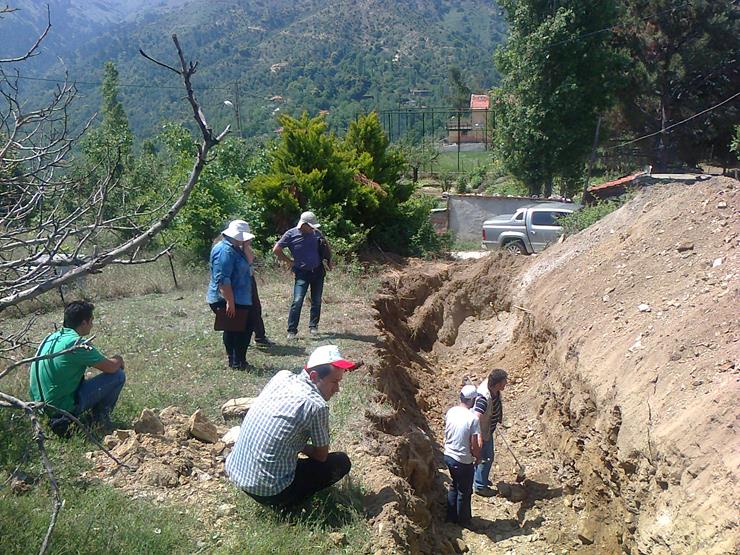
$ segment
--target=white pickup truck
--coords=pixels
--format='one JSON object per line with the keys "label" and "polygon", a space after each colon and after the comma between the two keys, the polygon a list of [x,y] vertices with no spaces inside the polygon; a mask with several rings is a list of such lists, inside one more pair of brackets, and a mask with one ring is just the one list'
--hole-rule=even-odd
{"label": "white pickup truck", "polygon": [[574,203],[553,202],[547,203],[536,203],[519,208],[514,214],[499,215],[484,222],[482,228],[482,244],[484,248],[505,248],[516,254],[530,254],[540,252],[549,244],[555,241],[562,233],[562,227],[557,223],[557,219],[575,211],[581,207]]}

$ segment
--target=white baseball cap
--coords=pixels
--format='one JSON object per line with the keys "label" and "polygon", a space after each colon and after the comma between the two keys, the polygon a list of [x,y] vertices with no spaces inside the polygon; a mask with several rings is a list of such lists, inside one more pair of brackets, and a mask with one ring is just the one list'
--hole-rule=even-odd
{"label": "white baseball cap", "polygon": [[470,384],[466,385],[462,388],[460,393],[461,397],[467,400],[473,400],[478,395],[477,390],[475,386]]}
{"label": "white baseball cap", "polygon": [[335,345],[325,345],[316,348],[311,354],[305,366],[306,371],[317,366],[328,364],[347,370],[353,370],[357,364],[342,357],[337,346]]}
{"label": "white baseball cap", "polygon": [[254,239],[255,235],[251,234],[249,224],[243,220],[235,220],[230,222],[227,228],[221,233],[224,235],[232,238],[238,241],[246,241]]}
{"label": "white baseball cap", "polygon": [[318,223],[316,215],[311,211],[306,211],[301,214],[299,221],[296,227],[299,228],[305,223],[312,227],[312,228],[317,229],[322,226]]}

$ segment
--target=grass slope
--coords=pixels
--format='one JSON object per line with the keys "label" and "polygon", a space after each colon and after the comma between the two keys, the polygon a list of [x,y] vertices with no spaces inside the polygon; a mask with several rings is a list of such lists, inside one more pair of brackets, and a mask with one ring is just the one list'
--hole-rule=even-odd
{"label": "grass slope", "polygon": [[[369,301],[378,283],[377,272],[365,272],[355,266],[342,267],[329,274],[325,288],[320,337],[314,340],[306,333],[308,306],[303,313],[300,340],[288,344],[284,338],[292,282],[289,273],[266,268],[259,271],[259,286],[268,333],[279,344],[268,351],[249,349],[248,358],[258,369],[253,374],[228,370],[219,334],[212,331],[212,317],[203,297],[208,275],[203,268],[178,269],[182,289],[174,290],[168,267],[162,264],[133,269],[114,268],[88,279],[82,291],[67,296],[89,296],[96,303],[95,344],[108,355],[119,352],[126,358],[128,380],[113,417],[119,425],[126,428],[144,407],[161,408],[176,404],[188,412],[201,408],[210,418],[219,419],[219,407],[228,398],[255,395],[276,371],[300,367],[317,344],[338,343],[347,357],[365,358],[376,338]],[[84,453],[94,448],[79,436],[67,441],[49,440],[50,456],[58,472],[65,503],[53,542],[51,553],[294,553],[307,550],[320,553],[362,551],[366,546],[370,533],[361,514],[361,482],[356,480],[317,496],[305,513],[286,519],[264,509],[233,487],[222,501],[238,506],[235,514],[222,517],[223,525],[216,529],[205,528],[197,503],[185,505],[143,497],[134,499],[91,478],[90,464]],[[26,420],[17,414],[0,411],[0,553],[36,553],[48,522],[50,498]],[[362,417],[374,397],[368,374],[359,371],[346,375],[341,392],[331,401],[332,446],[341,446],[358,440]],[[41,338],[62,315],[54,294],[35,307],[44,310],[32,330],[32,337]],[[10,490],[8,477],[17,467],[36,481],[29,492],[18,496]],[[27,372],[23,369],[3,382],[3,390],[26,398]],[[328,530],[345,533],[348,544],[338,547],[327,535]],[[11,329],[21,321],[4,320],[1,327]]]}

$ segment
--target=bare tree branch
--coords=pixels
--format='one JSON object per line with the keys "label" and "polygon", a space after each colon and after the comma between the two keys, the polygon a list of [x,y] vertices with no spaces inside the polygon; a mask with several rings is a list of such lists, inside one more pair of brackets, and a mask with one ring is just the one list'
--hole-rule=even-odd
{"label": "bare tree branch", "polygon": [[[47,25],[43,32],[39,36],[34,43],[26,52],[26,53],[16,58],[0,59],[0,64],[5,63],[15,63],[23,61],[35,55],[38,48],[47,35],[51,28],[50,11],[49,5],[47,3]],[[5,8],[0,9],[0,15],[11,13],[18,10],[15,8],[10,8],[7,4]]]}
{"label": "bare tree branch", "polygon": [[[191,81],[198,63],[187,62],[176,35],[172,35],[180,65],[178,69],[153,59],[142,51],[142,56],[181,77],[192,113],[202,137],[188,179],[166,203],[154,208],[121,206],[112,200],[119,191],[125,193],[126,184],[114,172],[120,161],[120,151],[82,177],[73,177],[70,158],[76,143],[91,126],[92,118],[74,132],[67,113],[77,94],[77,88],[66,80],[55,89],[49,100],[39,107],[30,108],[20,94],[18,70],[7,68],[34,56],[51,27],[50,18],[47,27],[24,56],[0,60],[0,211],[0,313],[13,306],[20,311],[22,303],[88,274],[98,272],[110,264],[144,264],[171,254],[172,245],[152,256],[145,248],[160,232],[168,227],[187,201],[209,159],[209,153],[229,131],[229,126],[215,137],[195,96]],[[51,409],[77,424],[95,444],[119,465],[131,469],[111,453],[74,415],[45,403],[24,401],[0,390],[0,408],[21,410],[29,418],[41,460],[52,490],[51,518],[40,548],[40,554],[46,553],[64,502],[44,442],[45,438],[39,415]],[[30,344],[25,338],[30,333],[34,320],[33,316],[16,333],[0,334],[0,353],[4,356]],[[19,368],[40,360],[46,360],[78,349],[89,348],[91,337],[70,349],[57,353],[12,360],[0,373],[0,381]],[[13,10],[0,8],[0,16]]]}
{"label": "bare tree branch", "polygon": [[6,367],[0,374],[0,379],[1,379],[11,372],[15,368],[35,362],[43,360],[48,360],[79,350],[92,350],[92,346],[91,343],[94,338],[94,335],[87,338],[70,348],[57,352],[45,355],[42,355],[26,358],[16,362]]}

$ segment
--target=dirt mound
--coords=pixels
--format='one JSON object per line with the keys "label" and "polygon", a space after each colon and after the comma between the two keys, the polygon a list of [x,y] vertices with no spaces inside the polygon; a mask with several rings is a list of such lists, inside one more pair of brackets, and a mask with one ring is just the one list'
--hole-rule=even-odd
{"label": "dirt mound", "polygon": [[543,327],[553,336],[543,348],[543,381],[538,391],[542,421],[551,447],[580,477],[586,503],[582,518],[595,523],[597,540],[635,553],[730,552],[737,546],[736,515],[738,452],[735,426],[738,385],[738,244],[739,234],[737,182],[729,179],[716,179],[694,186],[668,185],[643,191],[636,199],[589,230],[552,249],[529,267],[520,284],[532,283],[519,294],[533,312],[526,333],[535,338]]}
{"label": "dirt mound", "polygon": [[103,440],[107,448],[131,469],[120,467],[100,450],[89,454],[95,465],[91,472],[94,476],[123,490],[135,497],[149,497],[159,501],[170,499],[198,505],[198,509],[205,514],[225,511],[225,507],[218,507],[215,493],[226,490],[224,462],[231,446],[220,441],[229,428],[215,426],[199,413],[189,416],[176,407],[168,407],[159,411],[145,410],[135,423],[133,430],[117,430]]}
{"label": "dirt mound", "polygon": [[[725,178],[694,185],[654,186],[591,228],[533,258],[495,256],[473,263],[415,265],[390,280],[375,304],[383,340],[374,372],[378,388],[394,408],[393,414],[369,415],[374,424],[370,443],[381,455],[368,473],[374,521],[381,551],[489,553],[512,549],[530,553],[550,553],[556,549],[588,553],[725,553],[737,548],[736,514],[738,454],[735,421],[738,375],[737,271],[738,221],[737,182]],[[524,490],[505,498],[474,499],[474,514],[480,519],[474,533],[441,524],[446,475],[440,455],[444,413],[454,402],[463,380],[479,381],[494,365],[508,369],[512,383],[505,393],[506,435],[528,468]],[[497,439],[495,481],[503,476],[500,494],[512,493],[513,461]]]}

